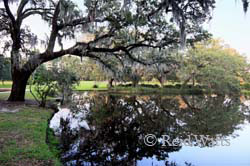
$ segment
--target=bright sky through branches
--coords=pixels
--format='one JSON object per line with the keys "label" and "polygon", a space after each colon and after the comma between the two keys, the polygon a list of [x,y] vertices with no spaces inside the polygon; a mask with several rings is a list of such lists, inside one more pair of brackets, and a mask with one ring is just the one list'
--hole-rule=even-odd
{"label": "bright sky through branches", "polygon": [[[219,38],[225,41],[225,43],[230,45],[230,47],[235,48],[239,52],[246,55],[250,60],[250,10],[246,15],[243,11],[241,0],[216,0],[216,8],[215,8],[212,20],[209,23],[206,29],[213,34],[214,38]],[[26,20],[24,23],[31,26],[34,33],[38,35],[39,38],[45,38],[45,32],[48,32],[48,26],[44,22],[39,19],[39,16],[33,17]],[[81,0],[75,0],[80,7],[82,3]],[[70,46],[74,44],[74,42],[67,43],[67,45]],[[0,4],[0,7],[3,7],[2,4]],[[13,7],[12,5],[12,10],[14,10]]]}

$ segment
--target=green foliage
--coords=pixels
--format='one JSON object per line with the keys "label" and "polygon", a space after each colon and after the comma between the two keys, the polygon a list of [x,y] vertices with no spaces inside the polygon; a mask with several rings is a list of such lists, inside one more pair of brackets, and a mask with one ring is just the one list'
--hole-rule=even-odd
{"label": "green foliage", "polygon": [[[42,65],[36,70],[36,71],[33,76],[32,82],[30,85],[30,91],[31,93],[42,108],[46,106],[46,101],[48,96],[52,96],[55,94],[56,86],[56,82],[54,73],[50,70],[46,69],[46,67]],[[35,92],[34,94],[32,91],[33,89]]]}
{"label": "green foliage", "polygon": [[52,69],[52,73],[54,76],[55,81],[56,83],[56,87],[55,85],[56,91],[60,94],[61,94],[62,99],[61,100],[61,104],[64,104],[65,100],[67,103],[70,99],[70,95],[71,96],[73,91],[74,85],[78,84],[80,80],[75,73],[66,68],[61,68],[53,67]]}
{"label": "green foliage", "polygon": [[187,54],[184,58],[184,60],[182,68],[179,72],[179,76],[184,83],[184,85],[188,83],[192,79],[193,85],[200,84],[206,87],[210,90],[217,93],[235,93],[240,92],[240,82],[248,79],[249,75],[247,72],[248,65],[245,58],[238,53],[234,50],[225,45],[220,41],[216,40],[212,40],[204,43],[200,43],[195,46],[195,48],[189,50]]}
{"label": "green foliage", "polygon": [[250,83],[245,83],[241,85],[241,88],[245,90],[250,90]]}
{"label": "green foliage", "polygon": [[11,66],[10,61],[10,60],[6,58],[5,59],[3,55],[0,55],[0,79],[2,82],[3,84],[5,80],[6,81],[12,80],[11,79],[11,71],[10,71],[11,69],[10,64]]}
{"label": "green foliage", "polygon": [[[61,103],[62,105],[65,101],[69,101],[69,97],[71,96],[74,86],[75,85],[79,83],[79,79],[75,73],[70,70],[71,69],[61,67],[61,68],[58,67],[54,65],[51,69],[46,69],[45,66],[40,66],[36,71],[33,77],[34,77],[32,83],[33,86],[31,86],[31,92],[36,100],[39,102],[40,106],[45,107],[46,103],[47,97],[52,96],[56,96],[54,95],[59,94],[61,97]],[[36,93],[32,93],[32,88],[35,92]]]}
{"label": "green foliage", "polygon": [[150,80],[155,79],[161,84],[161,88],[162,86],[163,88],[165,81],[177,81],[178,79],[176,74],[177,70],[179,67],[179,63],[178,59],[179,55],[175,52],[177,51],[167,50],[151,50],[147,58],[150,59],[154,59],[155,61],[154,63],[149,66],[146,66],[145,68],[146,72],[145,74],[145,78]]}
{"label": "green foliage", "polygon": [[0,54],[0,69],[1,73],[0,74],[2,74],[2,71],[4,67],[4,56]]}
{"label": "green foliage", "polygon": [[107,74],[105,73],[103,68],[95,61],[91,59],[87,58],[82,59],[82,61],[80,61],[80,58],[69,56],[67,56],[62,58],[57,62],[60,63],[61,67],[65,68],[76,75],[80,80],[89,81],[102,81],[107,79]]}
{"label": "green foliage", "polygon": [[136,65],[131,65],[133,66],[128,66],[124,67],[123,71],[122,76],[123,81],[128,82],[130,82],[131,81],[133,86],[135,86],[133,87],[137,86],[142,78],[142,77],[144,74],[144,68],[142,66]]}
{"label": "green foliage", "polygon": [[[30,74],[43,62],[47,62],[66,55],[71,54],[80,57],[89,57],[110,69],[110,56],[118,63],[122,64],[124,58],[135,62],[145,62],[142,54],[137,57],[136,48],[178,48],[209,37],[209,34],[202,28],[202,24],[211,18],[212,10],[215,6],[215,0],[180,0],[176,1],[170,0],[159,1],[151,0],[131,0],[124,3],[120,0],[85,0],[82,4],[72,0],[62,0],[58,1],[52,0],[25,0],[20,2],[15,0],[13,1],[5,1],[5,5],[0,11],[0,20],[1,24],[0,31],[0,36],[4,36],[0,42],[5,51],[9,49],[11,56],[12,65],[13,76],[17,73],[25,74],[25,72]],[[33,27],[28,25],[29,19],[35,15],[38,15],[37,19],[46,23],[51,30],[50,33],[46,33],[48,40],[38,34],[34,34]],[[21,94],[16,94],[20,91],[12,91],[9,101],[24,100],[24,87],[23,85]],[[90,32],[94,39],[86,41],[78,40],[77,34],[86,34]],[[42,44],[46,52],[34,54],[34,50],[38,50]],[[77,40],[70,49],[66,48],[63,44]],[[54,52],[57,41],[62,50]],[[22,54],[27,56],[26,61],[19,61]],[[9,10],[10,5],[19,10]],[[14,86],[18,86],[18,81],[14,82]],[[139,77],[135,77],[136,83]]]}

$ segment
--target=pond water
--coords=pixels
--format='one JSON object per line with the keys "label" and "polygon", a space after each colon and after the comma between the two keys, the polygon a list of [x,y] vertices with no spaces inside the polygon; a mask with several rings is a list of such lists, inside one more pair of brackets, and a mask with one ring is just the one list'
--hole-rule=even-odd
{"label": "pond water", "polygon": [[192,95],[188,96],[167,96],[154,94],[145,96],[118,95],[103,93],[83,93],[72,96],[73,102],[65,108],[60,108],[50,122],[50,126],[60,138],[61,147],[63,151],[61,158],[65,166],[114,166],[118,165],[127,166],[236,166],[250,166],[250,117],[249,113],[250,103],[245,97],[241,96]]}

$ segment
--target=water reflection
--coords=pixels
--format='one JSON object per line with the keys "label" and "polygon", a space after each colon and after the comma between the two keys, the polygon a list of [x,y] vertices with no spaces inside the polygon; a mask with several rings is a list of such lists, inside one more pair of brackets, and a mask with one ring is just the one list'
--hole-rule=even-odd
{"label": "water reflection", "polygon": [[[238,136],[233,134],[245,120],[247,115],[247,106],[242,104],[240,97],[218,96],[160,96],[156,95],[146,96],[118,96],[106,94],[96,94],[92,93],[86,95],[72,103],[70,111],[67,109],[62,110],[52,119],[51,126],[60,135],[63,151],[62,160],[66,165],[81,166],[94,165],[112,166],[121,165],[126,166],[137,165],[139,161],[148,158],[153,158],[163,161],[162,165],[174,165],[177,163],[168,162],[168,154],[171,152],[178,152],[182,147],[180,146],[162,146],[163,142],[161,141],[162,135],[168,135],[171,139],[178,138],[186,139],[190,135],[208,135],[215,138],[219,135],[224,138],[231,136]],[[157,137],[158,141],[155,146],[147,146],[144,142],[144,137],[148,134],[153,134]],[[203,146],[213,146],[209,141]],[[194,138],[191,142],[197,142]],[[185,165],[192,165],[190,162]]]}

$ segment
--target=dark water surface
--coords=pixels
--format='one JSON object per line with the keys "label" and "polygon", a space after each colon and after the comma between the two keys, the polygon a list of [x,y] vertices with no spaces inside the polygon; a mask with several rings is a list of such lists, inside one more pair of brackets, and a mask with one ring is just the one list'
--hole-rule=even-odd
{"label": "dark water surface", "polygon": [[73,102],[66,108],[60,108],[60,111],[51,120],[50,126],[61,139],[61,148],[63,149],[62,160],[65,165],[80,166],[131,166],[135,165],[142,166],[176,166],[250,166],[250,117],[249,113],[250,101],[241,96],[218,96],[214,95],[166,96],[158,95],[154,94],[146,96],[132,96],[97,93],[84,93],[79,96],[73,95]]}

